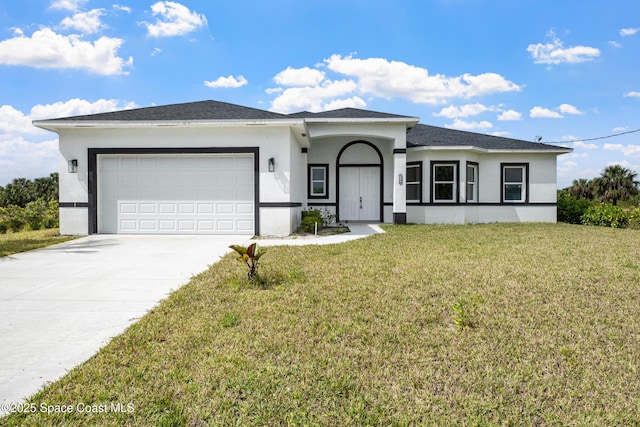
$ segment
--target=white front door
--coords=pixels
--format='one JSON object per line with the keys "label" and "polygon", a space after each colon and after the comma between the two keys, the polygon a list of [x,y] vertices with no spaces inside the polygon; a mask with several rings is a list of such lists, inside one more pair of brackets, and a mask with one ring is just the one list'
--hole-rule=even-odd
{"label": "white front door", "polygon": [[339,200],[339,219],[342,221],[380,221],[380,167],[341,167],[339,174],[339,189],[340,193]]}

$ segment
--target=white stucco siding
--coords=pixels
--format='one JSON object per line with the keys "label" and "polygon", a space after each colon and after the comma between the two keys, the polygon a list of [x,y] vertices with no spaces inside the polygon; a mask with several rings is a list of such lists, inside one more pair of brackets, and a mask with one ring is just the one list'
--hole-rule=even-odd
{"label": "white stucco siding", "polygon": [[530,203],[550,203],[556,201],[556,154],[542,154],[531,153],[527,154],[484,154],[479,157],[479,202],[501,203],[501,163],[528,164],[528,195]]}
{"label": "white stucco siding", "polygon": [[[83,128],[61,129],[60,134],[60,146],[61,158],[59,167],[60,177],[60,202],[65,203],[88,203],[89,194],[88,167],[88,148],[137,148],[141,149],[184,148],[225,148],[232,152],[234,148],[259,148],[259,187],[260,202],[288,203],[298,201],[292,199],[291,175],[292,155],[294,151],[290,144],[297,145],[288,127],[260,126],[251,126],[223,128],[219,127],[211,128],[203,127],[193,128],[177,126],[165,127],[100,129],[94,128]],[[88,234],[88,207],[66,207],[61,209],[61,232],[65,234]],[[67,170],[67,160],[78,159],[78,173],[71,174]],[[271,235],[281,234],[281,225],[274,225],[274,230],[269,230],[271,222],[265,222],[267,229],[259,231]],[[290,234],[295,223],[288,209],[286,219],[289,228],[285,234]],[[268,172],[268,160],[272,156],[275,160],[275,172]],[[264,208],[259,210],[262,217],[264,211],[277,208]]]}
{"label": "white stucco siding", "polygon": [[407,208],[407,222],[412,223],[441,224],[467,224],[501,222],[556,222],[557,218],[556,207],[544,205],[474,205],[440,206],[435,205],[425,206],[409,206]]}
{"label": "white stucco siding", "polygon": [[501,203],[501,163],[528,164],[529,181],[528,185],[529,203],[556,203],[556,162],[556,154],[534,153],[479,153],[467,151],[441,150],[421,150],[419,151],[409,151],[407,155],[407,162],[421,161],[423,169],[422,194],[424,202],[429,202],[431,190],[431,162],[459,162],[458,181],[459,202],[466,202],[466,167],[468,162],[478,163],[478,198],[481,203]]}
{"label": "white stucco siding", "polygon": [[[407,221],[418,223],[441,223],[459,224],[497,222],[556,222],[556,153],[485,153],[473,151],[449,150],[408,150],[407,162],[421,161],[423,169],[422,180],[422,205],[408,204],[407,209]],[[432,162],[458,162],[458,180],[456,184],[459,198],[457,204],[444,204],[430,203],[432,187]],[[521,164],[527,166],[529,179],[526,184],[528,197],[527,203],[505,203],[501,200],[502,172],[502,164]],[[477,164],[478,170],[477,188],[479,204],[467,204],[466,185],[466,167],[469,162]]]}
{"label": "white stucco siding", "polygon": [[[324,138],[314,141],[308,153],[308,164],[329,164],[329,197],[326,199],[314,199],[309,202],[321,203],[335,203],[337,175],[337,158],[340,151],[349,143],[354,141],[363,140],[358,138],[342,137],[337,138]],[[391,141],[369,139],[364,140],[374,145],[380,152],[382,156],[383,168],[383,189],[385,202],[392,202],[393,186],[393,147]],[[379,163],[379,158],[372,148],[364,144],[355,144],[345,150],[340,161],[341,163],[360,164]]]}

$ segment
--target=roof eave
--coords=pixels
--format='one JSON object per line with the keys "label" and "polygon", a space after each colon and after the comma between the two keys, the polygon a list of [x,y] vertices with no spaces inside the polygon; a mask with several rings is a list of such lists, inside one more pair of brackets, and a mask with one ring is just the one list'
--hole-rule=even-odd
{"label": "roof eave", "polygon": [[400,123],[412,126],[419,122],[419,118],[411,117],[402,117],[398,118],[305,118],[306,123],[311,124],[328,124],[343,123],[352,124],[358,123],[377,124]]}
{"label": "roof eave", "polygon": [[269,119],[247,120],[243,119],[235,120],[153,120],[139,121],[107,120],[38,120],[31,122],[34,126],[55,132],[62,129],[81,128],[142,128],[165,127],[223,127],[246,126],[288,126],[303,125],[304,119],[290,118],[292,119]]}
{"label": "roof eave", "polygon": [[472,151],[484,153],[508,153],[512,154],[521,153],[525,154],[540,153],[566,154],[572,152],[573,148],[560,148],[528,149],[489,149],[473,146],[414,146],[406,148],[411,151]]}

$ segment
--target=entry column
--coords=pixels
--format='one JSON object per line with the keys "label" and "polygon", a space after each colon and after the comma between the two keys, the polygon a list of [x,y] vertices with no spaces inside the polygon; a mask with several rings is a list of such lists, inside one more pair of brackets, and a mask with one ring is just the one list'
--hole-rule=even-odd
{"label": "entry column", "polygon": [[405,184],[406,178],[406,148],[395,148],[393,151],[394,169],[393,210],[393,220],[394,224],[406,224],[406,188]]}

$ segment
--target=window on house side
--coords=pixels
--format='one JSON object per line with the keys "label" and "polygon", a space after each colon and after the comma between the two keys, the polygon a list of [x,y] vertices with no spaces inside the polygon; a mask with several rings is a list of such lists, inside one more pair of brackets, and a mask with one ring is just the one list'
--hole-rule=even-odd
{"label": "window on house side", "polygon": [[503,166],[503,202],[526,202],[526,166],[521,166]]}
{"label": "window on house side", "polygon": [[467,164],[466,187],[466,201],[469,203],[474,203],[478,202],[478,164]]}
{"label": "window on house side", "polygon": [[421,202],[422,186],[422,165],[421,161],[416,163],[408,163],[406,167],[406,198],[407,202],[412,202],[417,203]]}
{"label": "window on house side", "polygon": [[327,168],[324,166],[319,166],[317,167],[310,167],[310,195],[317,197],[323,197],[327,195],[327,190],[326,186],[327,182]]}
{"label": "window on house side", "polygon": [[433,202],[455,202],[456,192],[456,164],[433,164]]}

